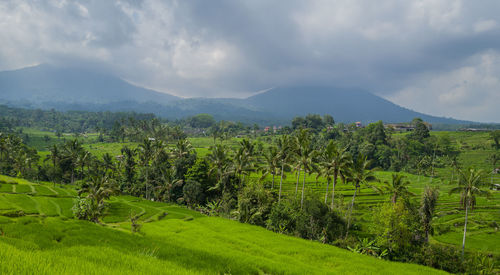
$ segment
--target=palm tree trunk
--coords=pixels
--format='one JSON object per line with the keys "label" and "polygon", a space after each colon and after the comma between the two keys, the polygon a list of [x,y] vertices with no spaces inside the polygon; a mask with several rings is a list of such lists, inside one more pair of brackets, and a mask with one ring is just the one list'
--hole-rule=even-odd
{"label": "palm tree trunk", "polygon": [[306,172],[304,170],[303,181],[302,189],[301,202],[301,209],[302,209],[304,197],[305,183],[306,176]]}
{"label": "palm tree trunk", "polygon": [[332,190],[332,195],[331,208],[333,211],[334,205],[334,201],[335,189],[337,181],[337,173],[334,173],[333,183]]}
{"label": "palm tree trunk", "polygon": [[146,179],[145,186],[146,192],[145,196],[146,194],[146,199],[149,199],[148,188],[148,170],[146,165]]}
{"label": "palm tree trunk", "polygon": [[355,186],[355,190],[352,200],[351,205],[349,210],[349,214],[347,226],[346,233],[346,239],[348,236],[348,234],[351,222],[352,212],[353,208],[356,195],[357,189]]}
{"label": "palm tree trunk", "polygon": [[329,180],[327,176],[327,183],[325,195],[325,204],[327,204],[327,200],[329,187]]}
{"label": "palm tree trunk", "polygon": [[465,243],[467,228],[468,212],[468,208],[469,206],[467,202],[466,204],[465,221],[464,227],[464,231],[462,247],[462,259],[464,256]]}
{"label": "palm tree trunk", "polygon": [[273,172],[272,177],[272,184],[271,189],[275,188],[274,187],[275,175]]}
{"label": "palm tree trunk", "polygon": [[299,167],[297,177],[296,187],[295,194],[297,197],[298,191],[298,186],[300,177],[300,173],[301,169]]}
{"label": "palm tree trunk", "polygon": [[280,184],[279,193],[279,202],[280,204],[281,196],[282,189],[283,175],[284,163],[282,163],[281,172]]}

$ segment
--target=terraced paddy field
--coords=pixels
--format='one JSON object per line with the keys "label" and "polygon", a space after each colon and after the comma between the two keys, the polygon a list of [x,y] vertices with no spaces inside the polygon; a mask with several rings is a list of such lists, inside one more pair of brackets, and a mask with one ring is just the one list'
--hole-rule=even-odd
{"label": "terraced paddy field", "polygon": [[[410,191],[416,194],[413,200],[418,201],[422,191],[426,185],[439,187],[440,193],[437,210],[437,216],[433,222],[435,231],[431,241],[461,246],[464,218],[464,211],[459,206],[459,194],[448,195],[449,190],[454,186],[450,182],[457,175],[450,167],[435,167],[436,176],[433,178],[404,173],[412,184]],[[478,198],[476,208],[470,212],[466,248],[473,251],[477,250],[500,255],[500,237],[499,233],[500,213],[500,191],[491,191],[492,196],[488,199],[482,197]],[[488,138],[488,133],[454,132],[431,132],[432,135],[440,137],[445,136],[449,137],[453,145],[461,152],[458,159],[462,167],[475,167],[490,171],[492,167],[487,160],[494,151]],[[380,195],[370,188],[365,186],[357,196],[353,213],[355,226],[358,230],[358,234],[367,234],[362,232],[369,226],[374,209],[380,204],[389,201],[389,195]],[[134,148],[136,143],[94,143],[85,145],[93,154],[101,155],[107,152],[113,155],[118,155],[123,145]],[[315,174],[306,176],[306,191],[314,194],[319,197],[324,198],[326,186],[325,179],[319,178]],[[350,201],[354,191],[353,186],[339,183],[336,187],[336,203],[341,204],[345,208]],[[209,153],[209,147],[213,144],[213,140],[210,136],[200,138],[189,138],[199,157],[203,157]],[[302,176],[299,185],[299,195],[295,194],[296,175],[287,172],[283,187],[284,195],[288,197],[300,196]],[[376,172],[377,178],[381,181],[390,180],[392,172]],[[488,175],[488,182],[500,184],[500,174]],[[238,145],[238,139],[232,139],[223,143],[233,148]],[[250,176],[250,180],[259,180],[260,174],[255,173]],[[272,137],[261,137],[262,142],[266,142]],[[271,185],[271,177],[267,177],[264,181]],[[392,138],[398,138],[405,134],[394,134]],[[279,177],[275,177],[275,184],[279,185]],[[21,192],[30,192],[25,187]],[[372,185],[381,185],[376,182]]]}
{"label": "terraced paddy field", "polygon": [[[436,274],[444,272],[417,265],[390,262],[354,253],[335,247],[274,233],[261,228],[221,218],[203,216],[197,212],[174,205],[148,201],[128,196],[112,197],[109,202],[110,208],[101,225],[73,219],[71,209],[75,193],[71,188],[55,186],[47,183],[39,184],[0,175],[1,184],[0,195],[0,274],[223,274],[371,274],[375,273],[392,274]],[[138,214],[142,228],[139,233],[131,233],[130,213]],[[16,192],[19,188],[30,192]]]}
{"label": "terraced paddy field", "polygon": [[[412,200],[419,201],[422,192],[426,185],[438,187],[440,191],[440,195],[437,206],[435,218],[432,222],[435,229],[434,241],[460,246],[462,242],[465,211],[459,207],[460,194],[449,194],[449,190],[456,185],[439,179],[403,173],[411,183],[409,190],[415,194]],[[476,208],[469,212],[468,231],[466,249],[480,250],[500,256],[500,234],[499,230],[500,216],[500,191],[491,191],[491,198],[478,197]],[[381,204],[390,201],[390,196],[380,194],[370,187],[364,185],[358,193],[355,200],[353,215],[355,224],[359,234],[363,234],[363,229],[367,229],[372,221],[373,211]],[[324,200],[326,189],[326,180],[320,177],[316,180],[316,174],[306,176],[306,193],[310,193]],[[350,184],[344,185],[339,181],[335,190],[335,201],[341,208],[346,209],[351,200],[354,193],[354,187]],[[302,177],[301,175],[297,196],[296,192],[296,174],[288,174],[282,186],[285,197],[301,197]],[[371,185],[380,187],[383,181],[390,181],[392,172],[378,171],[374,173],[380,182],[372,182]],[[275,177],[275,191],[279,189],[279,177]],[[263,180],[270,186],[273,179],[269,176]],[[251,180],[259,180],[258,175],[253,175]],[[331,190],[328,196],[328,203],[331,203]],[[494,179],[500,181],[500,175]]]}

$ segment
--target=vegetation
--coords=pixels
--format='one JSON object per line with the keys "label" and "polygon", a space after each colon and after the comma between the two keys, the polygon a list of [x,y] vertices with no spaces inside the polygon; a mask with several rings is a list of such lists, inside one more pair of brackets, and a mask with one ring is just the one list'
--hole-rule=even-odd
{"label": "vegetation", "polygon": [[[12,131],[0,135],[0,172],[6,175],[38,181],[51,181],[53,186],[43,184],[41,190],[77,190],[66,193],[71,202],[66,211],[75,211],[66,216],[127,230],[141,236],[156,235],[151,228],[175,217],[164,203],[185,205],[204,214],[232,219],[266,228],[272,231],[345,248],[355,252],[389,260],[422,264],[452,272],[485,273],[497,271],[500,255],[495,251],[498,213],[498,195],[495,190],[486,200],[479,198],[497,179],[495,161],[496,148],[488,133],[476,134],[470,141],[482,140],[483,144],[470,146],[468,133],[434,134],[422,120],[414,119],[415,130],[409,133],[394,133],[379,121],[363,128],[352,125],[334,124],[333,118],[311,115],[302,119],[296,119],[293,128],[276,131],[256,131],[237,123],[214,122],[205,116],[192,118],[185,133],[181,125],[168,125],[156,119],[115,124],[117,130],[102,134],[103,142],[86,144],[80,139],[63,140],[51,146],[43,158]],[[27,212],[42,216],[41,203],[28,197],[18,197],[27,203],[11,202],[2,216],[23,217]],[[37,186],[33,184],[6,184],[0,189],[17,194],[38,194]],[[206,127],[207,137],[198,137],[199,133],[187,134],[194,127]],[[469,165],[493,169],[489,178]],[[279,274],[283,270],[266,267],[262,272]],[[458,226],[463,226],[463,243],[458,242]],[[479,151],[481,155],[472,159],[462,156]],[[230,272],[222,267],[211,270],[215,272]],[[53,204],[52,213],[64,212]],[[275,188],[276,176],[279,176],[279,188]],[[478,204],[480,210],[469,213]],[[189,265],[181,265],[191,273]],[[466,234],[469,241],[465,250]]]}

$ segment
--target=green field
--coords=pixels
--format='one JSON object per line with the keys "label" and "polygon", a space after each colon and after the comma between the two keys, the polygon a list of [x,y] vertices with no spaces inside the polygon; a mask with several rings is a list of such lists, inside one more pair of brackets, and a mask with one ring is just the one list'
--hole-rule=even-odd
{"label": "green field", "polygon": [[[347,251],[336,247],[273,233],[262,228],[216,217],[207,217],[183,207],[144,200],[128,196],[112,197],[109,202],[110,207],[101,225],[73,219],[71,211],[75,191],[66,187],[62,188],[47,184],[37,184],[17,179],[1,176],[2,183],[0,193],[0,274],[162,274],[167,273],[184,274],[284,274],[325,274],[329,273],[352,274],[369,274],[374,273],[399,274],[403,271],[407,274],[445,273],[427,267],[385,261]],[[143,226],[140,233],[130,233],[129,213],[140,215],[140,222]],[[27,193],[18,193],[17,189],[31,190]]]}

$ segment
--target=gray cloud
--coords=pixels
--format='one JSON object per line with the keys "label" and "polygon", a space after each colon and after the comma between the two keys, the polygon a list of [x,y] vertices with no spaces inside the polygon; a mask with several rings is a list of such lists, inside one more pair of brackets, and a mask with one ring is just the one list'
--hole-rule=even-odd
{"label": "gray cloud", "polygon": [[109,70],[134,83],[182,96],[246,96],[253,92],[280,85],[325,85],[359,87],[378,94],[410,108],[432,114],[484,121],[500,121],[499,103],[500,84],[496,76],[500,69],[499,59],[500,49],[500,5],[498,1],[425,0],[403,1],[392,0],[380,1],[331,1],[323,0],[301,1],[223,1],[162,1],[158,0],[100,1],[96,0],[76,1],[53,0],[47,1],[0,1],[0,71],[40,63],[82,65]]}

